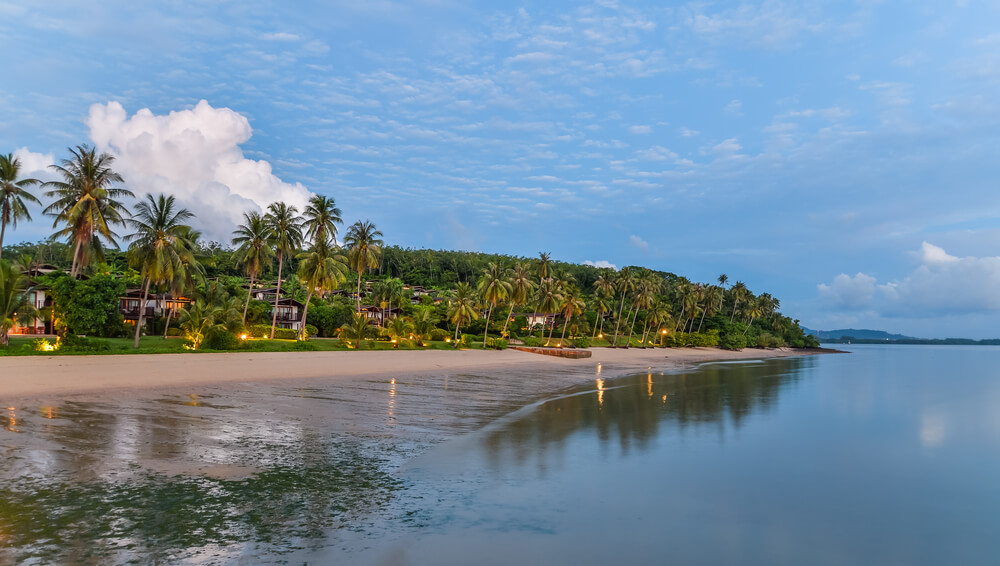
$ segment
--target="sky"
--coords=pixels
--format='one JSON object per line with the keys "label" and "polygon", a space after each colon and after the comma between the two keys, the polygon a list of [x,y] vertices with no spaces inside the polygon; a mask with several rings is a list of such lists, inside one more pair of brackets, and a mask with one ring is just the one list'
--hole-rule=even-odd
{"label": "sky", "polygon": [[[0,151],[17,153],[27,173],[44,179],[47,166],[68,156],[67,148],[87,142],[116,156],[116,166],[136,194],[171,192],[198,215],[194,223],[211,239],[226,241],[243,211],[281,200],[300,206],[314,193],[334,196],[348,223],[370,218],[394,245],[535,255],[544,250],[560,260],[612,266],[641,265],[711,282],[721,273],[780,298],[783,312],[814,329],[873,328],[922,337],[1000,337],[1000,158],[1000,3],[905,0],[706,2],[489,2],[438,0],[171,2],[12,2],[0,1],[0,52],[5,53],[0,91]],[[49,236],[52,222],[38,215],[8,235],[9,242]]]}

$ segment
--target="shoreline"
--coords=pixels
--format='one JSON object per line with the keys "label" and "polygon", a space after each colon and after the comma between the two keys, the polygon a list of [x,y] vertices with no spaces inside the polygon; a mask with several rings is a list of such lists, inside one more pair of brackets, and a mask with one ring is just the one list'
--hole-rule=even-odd
{"label": "shoreline", "polygon": [[0,399],[7,401],[25,398],[51,398],[107,392],[143,391],[153,393],[171,389],[253,382],[280,382],[300,380],[342,381],[379,375],[416,376],[432,373],[458,373],[472,371],[498,372],[515,368],[521,370],[568,369],[589,375],[598,365],[607,377],[648,370],[671,371],[697,364],[714,361],[745,360],[837,353],[830,349],[795,350],[791,349],[726,351],[716,348],[657,349],[653,350],[596,348],[591,358],[571,359],[510,350],[496,351],[471,350],[455,351],[424,350],[327,352],[248,352],[202,355],[180,354],[158,354],[0,357]]}

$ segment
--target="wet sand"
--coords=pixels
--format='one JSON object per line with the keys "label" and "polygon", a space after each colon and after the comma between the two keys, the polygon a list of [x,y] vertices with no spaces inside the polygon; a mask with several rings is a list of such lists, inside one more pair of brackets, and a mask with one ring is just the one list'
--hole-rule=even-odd
{"label": "wet sand", "polygon": [[118,356],[33,356],[0,358],[0,401],[27,398],[58,398],[69,395],[117,390],[140,390],[150,392],[195,386],[296,379],[321,379],[337,381],[374,375],[415,375],[444,372],[501,372],[508,369],[579,369],[589,376],[599,363],[606,371],[621,375],[636,370],[671,371],[705,361],[751,359],[793,356],[823,352],[819,350],[794,350],[790,349],[727,351],[715,348],[658,349],[653,350],[596,348],[590,359],[572,360],[515,351],[443,351],[437,350],[407,351],[313,352],[126,355]]}

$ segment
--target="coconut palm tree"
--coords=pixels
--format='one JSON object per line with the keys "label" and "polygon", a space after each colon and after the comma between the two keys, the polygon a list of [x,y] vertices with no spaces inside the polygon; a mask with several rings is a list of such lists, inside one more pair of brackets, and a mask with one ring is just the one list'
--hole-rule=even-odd
{"label": "coconut palm tree", "polygon": [[723,294],[722,288],[714,286],[709,286],[704,292],[703,296],[705,303],[702,309],[701,317],[697,331],[700,333],[706,315],[711,316],[720,307]]}
{"label": "coconut palm tree", "polygon": [[6,155],[0,155],[0,257],[2,257],[3,242],[6,229],[8,224],[15,228],[19,220],[32,220],[25,201],[41,204],[39,200],[26,189],[30,186],[37,185],[41,182],[33,178],[27,178],[19,179],[21,162],[11,154]]}
{"label": "coconut palm tree", "polygon": [[254,284],[265,268],[269,267],[275,255],[270,243],[270,236],[271,232],[268,223],[262,215],[254,211],[244,213],[244,222],[236,227],[233,233],[232,245],[237,246],[235,258],[238,263],[243,265],[245,271],[250,279],[242,317],[244,324]]}
{"label": "coconut palm tree", "polygon": [[[646,333],[643,338],[643,344],[646,345],[648,338],[648,333],[655,327],[662,327],[670,324],[672,317],[668,305],[658,301],[650,310],[647,316],[647,324]],[[659,336],[665,336],[665,329]]]}
{"label": "coconut palm tree", "polygon": [[717,280],[720,286],[724,288],[728,282],[729,279],[728,276],[724,273],[718,276]]}
{"label": "coconut palm tree", "polygon": [[0,345],[9,346],[9,338],[8,334],[16,321],[26,325],[31,323],[36,317],[37,313],[30,296],[31,289],[28,277],[19,269],[15,268],[11,262],[4,260],[0,260]]}
{"label": "coconut palm tree", "polygon": [[206,337],[212,330],[224,330],[225,326],[220,320],[223,316],[223,308],[206,302],[199,298],[180,313],[180,326],[185,336],[191,343],[191,349],[198,350]]}
{"label": "coconut palm tree", "polygon": [[476,307],[475,294],[471,286],[467,282],[462,282],[457,285],[454,295],[450,301],[447,313],[450,321],[456,325],[455,334],[455,348],[458,348],[458,339],[461,326],[479,318],[479,313]]}
{"label": "coconut palm tree", "polygon": [[46,182],[43,186],[50,188],[44,195],[55,200],[42,212],[55,218],[53,226],[65,225],[54,235],[67,237],[74,249],[70,275],[75,277],[89,264],[92,256],[102,257],[102,247],[107,243],[117,248],[116,235],[112,228],[116,225],[126,225],[127,210],[119,199],[135,196],[130,190],[114,186],[123,182],[122,177],[110,168],[115,158],[106,153],[97,154],[95,149],[85,145],[69,149],[73,157],[51,167],[63,180]]}
{"label": "coconut palm tree", "polygon": [[552,265],[552,261],[549,253],[544,252],[540,252],[536,265],[537,272],[540,282],[549,277]]}
{"label": "coconut palm tree", "polygon": [[561,338],[559,343],[560,347],[565,343],[565,335],[568,324],[571,318],[576,315],[580,315],[585,307],[585,303],[581,297],[579,289],[575,286],[570,285],[562,297],[562,303],[560,309],[564,319],[564,323],[562,331]]}
{"label": "coconut palm tree", "polygon": [[[557,281],[550,278],[542,279],[536,294],[536,311],[547,315],[556,313],[560,311],[564,297],[560,293],[560,287]],[[549,336],[546,342],[546,347],[550,344],[552,335],[554,328],[554,323],[550,328]]]}
{"label": "coconut palm tree", "polygon": [[749,317],[749,321],[743,335],[746,335],[753,323],[755,319],[761,317],[766,311],[766,298],[764,301],[760,298],[748,299],[745,309],[745,314]]}
{"label": "coconut palm tree", "polygon": [[394,278],[376,281],[372,287],[372,294],[375,300],[382,312],[381,316],[377,319],[377,324],[382,327],[386,318],[394,304],[398,304],[405,296],[404,288],[404,284],[400,279]]}
{"label": "coconut palm tree", "polygon": [[[168,309],[163,338],[167,338],[171,320],[176,310],[177,300],[182,293],[194,289],[194,275],[204,275],[203,269],[201,263],[196,256],[193,263],[188,263],[186,260],[191,258],[185,258],[181,265],[175,267],[174,277],[166,285],[174,300],[173,305]],[[194,246],[198,236],[198,232],[192,231],[186,235],[186,239]]]}
{"label": "coconut palm tree", "polygon": [[627,295],[631,291],[635,289],[635,279],[631,267],[623,267],[619,272],[615,283],[616,289],[621,295],[621,299],[616,322],[614,342],[611,347],[617,347],[621,317]]}
{"label": "coconut palm tree", "polygon": [[413,332],[413,323],[409,318],[400,316],[394,319],[391,323],[386,326],[386,332],[393,341],[393,348],[398,348],[399,341],[403,340]]}
{"label": "coconut palm tree", "polygon": [[746,299],[748,291],[744,283],[737,281],[730,290],[730,293],[733,299],[733,308],[730,320],[731,323],[735,316],[739,302],[740,302]]}
{"label": "coconut palm tree", "polygon": [[134,215],[127,220],[127,225],[135,231],[126,237],[126,241],[130,242],[127,255],[130,266],[139,270],[142,278],[143,296],[136,325],[134,340],[134,348],[139,348],[139,341],[150,285],[158,285],[172,281],[185,266],[196,263],[189,240],[190,230],[184,222],[195,216],[185,208],[175,209],[175,197],[162,195],[155,197],[148,195],[136,205]]}
{"label": "coconut palm tree", "polygon": [[639,275],[636,282],[636,297],[634,301],[635,309],[632,318],[632,322],[629,326],[629,334],[626,344],[630,344],[631,338],[633,334],[636,320],[640,309],[652,307],[655,297],[663,282],[651,270],[643,270]]}
{"label": "coconut palm tree", "polygon": [[308,311],[313,294],[317,291],[321,293],[334,289],[340,284],[346,282],[348,270],[346,258],[325,239],[318,239],[310,251],[301,253],[296,257],[300,260],[298,272],[299,278],[306,286],[308,291],[302,318],[302,327],[300,331],[300,339],[306,339],[306,324]]}
{"label": "coconut palm tree", "polygon": [[592,339],[596,339],[599,333],[603,336],[603,324],[606,314],[613,306],[611,302],[611,298],[603,293],[596,293],[594,299],[593,303],[598,315],[599,324],[595,324]]}
{"label": "coconut palm tree", "polygon": [[530,265],[522,262],[516,262],[513,268],[510,272],[509,284],[511,289],[509,294],[510,302],[510,309],[503,328],[502,336],[507,337],[507,330],[515,305],[525,305],[531,296],[535,284],[531,281]]}
{"label": "coconut palm tree", "polygon": [[337,225],[342,224],[341,211],[335,204],[334,198],[315,194],[310,200],[308,205],[303,213],[303,225],[306,237],[314,244],[332,239],[336,245]]}
{"label": "coconut palm tree", "polygon": [[423,346],[423,338],[431,335],[438,321],[430,308],[422,308],[418,310],[413,318],[412,331],[419,346]]}
{"label": "coconut palm tree", "polygon": [[301,221],[297,216],[297,208],[282,202],[270,204],[264,220],[269,229],[270,243],[274,249],[279,265],[277,286],[272,311],[272,323],[270,335],[270,339],[274,338],[278,308],[278,303],[280,299],[282,280],[283,262],[286,257],[295,255],[301,247],[303,239],[301,228]]}
{"label": "coconut palm tree", "polygon": [[346,340],[349,346],[350,340],[357,340],[357,349],[360,349],[363,343],[366,338],[374,337],[377,331],[369,323],[367,315],[359,312],[353,315],[351,321],[341,326],[340,331],[340,336],[341,340]]}
{"label": "coconut palm tree", "polygon": [[344,240],[345,247],[348,251],[348,257],[350,268],[358,273],[357,285],[357,302],[356,311],[360,313],[360,291],[362,274],[378,267],[381,254],[381,249],[384,244],[381,231],[377,230],[374,224],[367,220],[357,222],[350,226]]}
{"label": "coconut palm tree", "polygon": [[489,324],[493,310],[498,303],[508,298],[513,289],[511,283],[506,280],[504,270],[498,264],[490,262],[483,272],[483,276],[479,279],[478,286],[478,290],[481,298],[488,306],[484,335],[483,346],[485,348],[488,340]]}

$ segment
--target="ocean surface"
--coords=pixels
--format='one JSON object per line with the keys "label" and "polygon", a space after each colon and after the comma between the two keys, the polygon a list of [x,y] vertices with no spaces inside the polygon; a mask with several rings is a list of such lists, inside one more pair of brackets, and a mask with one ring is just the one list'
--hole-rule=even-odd
{"label": "ocean surface", "polygon": [[[707,364],[675,373],[648,373],[608,380],[598,366],[583,385],[564,389],[507,414],[484,414],[490,402],[468,407],[466,432],[454,435],[455,422],[457,392],[478,382],[473,376],[447,377],[431,396],[406,395],[411,383],[374,380],[366,390],[264,384],[147,399],[79,400],[58,406],[8,408],[0,472],[0,563],[362,564],[380,565],[517,564],[934,564],[1000,564],[1000,347],[850,346],[851,354]],[[373,412],[385,425],[377,430],[351,430],[352,418],[331,408]]]}

